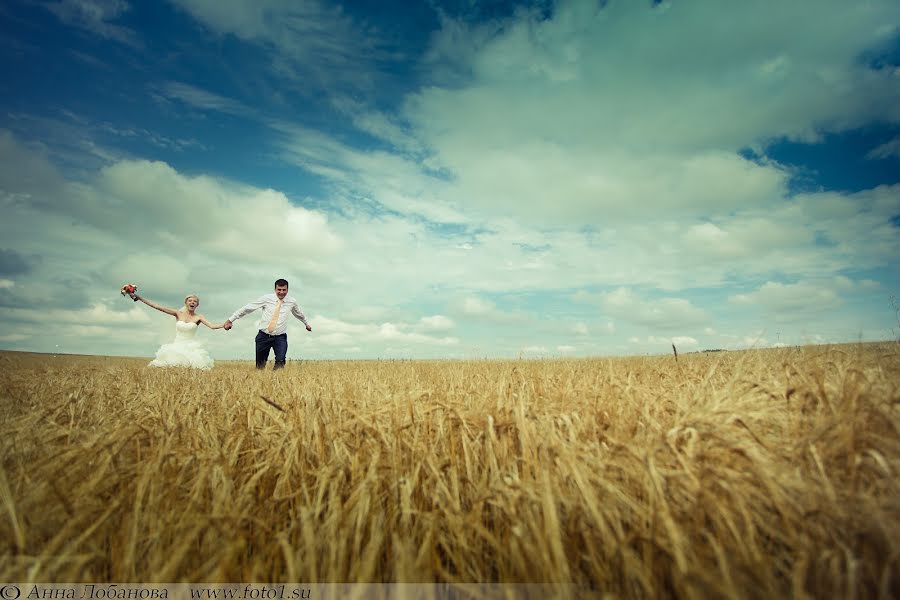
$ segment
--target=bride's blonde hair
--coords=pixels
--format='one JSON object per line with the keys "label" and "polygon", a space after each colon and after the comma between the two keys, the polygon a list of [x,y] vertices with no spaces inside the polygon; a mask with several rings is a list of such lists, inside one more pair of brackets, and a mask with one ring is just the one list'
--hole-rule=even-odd
{"label": "bride's blonde hair", "polygon": [[195,294],[188,294],[184,299],[183,304],[184,302],[183,310],[186,311],[188,310],[187,305],[187,301],[191,298],[195,298],[197,301],[198,307],[200,303],[200,297]]}

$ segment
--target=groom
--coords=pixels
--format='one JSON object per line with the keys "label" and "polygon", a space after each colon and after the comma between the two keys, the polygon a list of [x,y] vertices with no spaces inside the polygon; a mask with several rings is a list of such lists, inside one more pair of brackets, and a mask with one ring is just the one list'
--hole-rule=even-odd
{"label": "groom", "polygon": [[279,279],[275,282],[274,293],[264,295],[234,312],[232,316],[224,322],[224,329],[229,330],[233,327],[233,322],[258,309],[262,309],[261,317],[257,324],[258,331],[255,339],[256,351],[256,369],[264,369],[271,349],[274,349],[275,357],[274,369],[282,369],[285,365],[288,346],[287,335],[287,316],[289,312],[303,322],[308,332],[312,330],[299,306],[294,298],[288,295],[288,281],[284,279]]}

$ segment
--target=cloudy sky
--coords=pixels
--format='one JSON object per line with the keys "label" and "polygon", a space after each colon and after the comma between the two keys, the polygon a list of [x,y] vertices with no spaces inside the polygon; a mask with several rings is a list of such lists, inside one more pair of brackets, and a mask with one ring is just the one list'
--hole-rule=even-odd
{"label": "cloudy sky", "polygon": [[[568,0],[515,3],[480,0],[347,2],[308,0],[7,0],[0,7],[0,349],[147,356],[173,337],[173,319],[118,295],[122,283],[135,282],[147,298],[177,308],[188,292],[201,295],[201,313],[218,322],[286,277],[314,329],[309,335],[296,320],[291,327],[289,358],[482,357],[623,355],[693,350],[890,339],[900,334],[890,298],[900,290],[900,4],[896,0],[771,2]],[[250,315],[229,331],[200,331],[214,359],[252,358],[255,319]]]}

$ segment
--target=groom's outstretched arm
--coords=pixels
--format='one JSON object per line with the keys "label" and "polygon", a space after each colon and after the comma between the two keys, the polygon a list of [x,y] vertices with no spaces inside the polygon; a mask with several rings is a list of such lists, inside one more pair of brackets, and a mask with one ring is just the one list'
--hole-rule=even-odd
{"label": "groom's outstretched arm", "polygon": [[296,317],[303,322],[308,332],[313,330],[312,329],[300,307],[295,303],[291,312]]}
{"label": "groom's outstretched arm", "polygon": [[234,321],[243,317],[250,313],[263,307],[265,303],[265,297],[261,297],[256,300],[235,311],[223,324],[226,330],[230,329]]}

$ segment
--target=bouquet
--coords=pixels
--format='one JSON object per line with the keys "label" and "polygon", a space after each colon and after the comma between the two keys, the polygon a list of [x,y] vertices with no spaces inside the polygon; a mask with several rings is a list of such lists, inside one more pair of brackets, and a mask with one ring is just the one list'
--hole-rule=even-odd
{"label": "bouquet", "polygon": [[124,296],[129,296],[135,301],[139,300],[136,295],[137,286],[134,284],[125,284],[121,289],[121,294]]}

